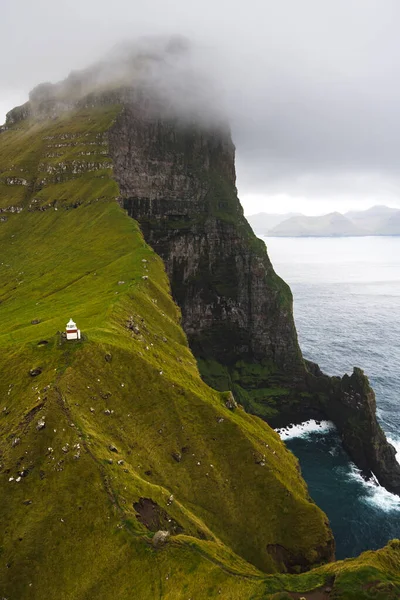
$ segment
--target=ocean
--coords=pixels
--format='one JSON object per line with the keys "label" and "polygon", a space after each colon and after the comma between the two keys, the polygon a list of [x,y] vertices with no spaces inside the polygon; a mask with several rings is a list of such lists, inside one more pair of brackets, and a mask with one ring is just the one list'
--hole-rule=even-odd
{"label": "ocean", "polygon": [[[318,363],[323,371],[331,376],[352,372],[353,366],[360,366],[368,376],[376,394],[379,420],[390,441],[397,449],[400,463],[400,237],[363,237],[359,238],[264,238],[275,270],[291,287],[294,298],[294,315],[301,348],[305,357]],[[338,559],[355,556],[365,550],[381,548],[391,538],[400,538],[400,498],[371,482],[365,482],[342,449],[336,432],[332,424],[326,422],[321,425],[311,422],[294,428],[282,435],[291,451],[299,458],[303,475],[308,484],[310,493],[315,501],[328,515],[337,545],[336,555]]]}

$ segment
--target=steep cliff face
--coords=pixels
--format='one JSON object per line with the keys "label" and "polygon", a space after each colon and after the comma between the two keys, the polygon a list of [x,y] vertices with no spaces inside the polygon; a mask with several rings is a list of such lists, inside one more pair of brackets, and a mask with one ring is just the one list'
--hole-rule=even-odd
{"label": "steep cliff face", "polygon": [[183,122],[157,115],[143,99],[125,104],[109,133],[110,152],[114,165],[114,176],[119,184],[122,204],[130,216],[139,221],[146,240],[164,260],[174,296],[182,311],[182,323],[205,380],[219,390],[231,389],[250,411],[263,417],[272,424],[281,425],[314,417],[331,419],[336,425],[349,455],[366,476],[374,475],[389,490],[400,494],[400,465],[396,462],[394,448],[388,443],[376,417],[375,398],[364,374],[359,370],[350,378],[329,378],[303,361],[294,328],[291,290],[275,273],[268,257],[264,243],[257,239],[244,217],[237,195],[235,184],[234,148],[227,128],[208,128],[192,122]]}
{"label": "steep cliff face", "polygon": [[139,221],[146,239],[164,260],[175,298],[181,308],[183,325],[197,358],[215,359],[226,365],[245,359],[266,360],[291,373],[304,371],[292,315],[292,300],[289,288],[274,272],[263,243],[256,239],[243,215],[243,211],[236,194],[235,181],[234,148],[229,133],[223,130],[208,129],[192,123],[182,125],[172,120],[152,118],[141,105],[125,106],[110,133],[110,151],[114,164],[114,173],[120,187],[123,205],[131,216]]}
{"label": "steep cliff face", "polygon": [[[80,109],[75,123],[91,114],[97,115],[93,130],[85,135],[63,128],[61,119],[55,135],[35,138],[36,151],[49,145],[33,179],[24,166],[16,172],[14,163],[1,174],[0,187],[4,192],[0,210],[5,222],[10,214],[24,210],[46,210],[74,199],[73,207],[85,203],[85,191],[90,185],[90,196],[95,203],[111,190],[116,194],[108,174],[111,166],[120,191],[120,202],[130,216],[139,221],[146,240],[164,260],[175,300],[181,308],[183,325],[205,381],[220,391],[232,390],[236,398],[250,411],[262,417],[275,426],[312,418],[331,418],[336,425],[351,458],[367,476],[373,473],[388,490],[400,493],[400,466],[377,421],[374,396],[366,377],[358,371],[350,380],[326,377],[315,367],[303,361],[294,328],[291,290],[275,273],[268,257],[264,243],[257,239],[244,217],[235,186],[234,148],[227,127],[219,122],[207,126],[187,115],[177,118],[160,96],[142,88],[125,86],[78,95],[84,85],[76,75],[59,85],[41,85],[32,92],[28,103],[9,112],[4,130],[23,127],[30,117],[44,124],[74,107]],[[108,127],[104,118],[114,117]],[[98,133],[98,123],[102,123],[103,133]]]}
{"label": "steep cliff face", "polygon": [[[106,134],[121,108],[99,105],[38,122],[22,119],[0,135],[0,208],[14,206],[0,223],[0,287],[2,291],[0,319],[0,483],[4,493],[0,494],[0,597],[24,599],[62,598],[147,599],[196,597],[198,587],[207,586],[229,599],[256,597],[247,587],[247,579],[264,589],[263,573],[301,572],[334,558],[334,540],[326,517],[310,498],[296,459],[267,424],[234,405],[229,393],[212,390],[202,380],[180,324],[180,311],[173,300],[163,262],[144,240],[137,223],[117,204],[118,186],[113,179]],[[60,333],[72,315],[83,332],[81,341],[69,343]],[[164,547],[157,542],[166,535]]]}
{"label": "steep cliff face", "polygon": [[376,401],[374,392],[362,370],[355,367],[352,376],[345,375],[341,378],[335,377],[330,378],[317,371],[316,376],[308,376],[309,388],[317,391],[316,402],[320,401],[322,413],[335,423],[341,435],[343,446],[355,463],[361,470],[365,477],[376,476],[380,484],[393,493],[400,495],[400,467],[396,459],[396,450],[387,440],[385,435],[376,418]]}
{"label": "steep cliff face", "polygon": [[[50,186],[84,174],[89,182],[92,172],[97,174],[91,185],[91,195],[97,200],[102,197],[105,173],[111,168],[120,190],[120,202],[130,216],[139,221],[146,240],[164,260],[174,296],[181,309],[183,326],[205,381],[220,391],[230,389],[246,408],[275,425],[317,417],[330,417],[337,426],[349,455],[365,473],[374,473],[380,482],[392,491],[400,491],[400,466],[378,423],[367,378],[359,373],[357,388],[363,392],[351,398],[363,398],[352,406],[352,419],[348,419],[349,405],[344,389],[348,381],[328,378],[306,365],[302,358],[293,321],[291,291],[275,273],[263,243],[256,238],[244,217],[235,186],[234,148],[227,126],[214,114],[210,120],[210,104],[199,105],[196,94],[191,98],[193,82],[182,89],[169,60],[182,52],[182,45],[168,45],[161,59],[151,52],[124,56],[122,65],[109,65],[107,78],[99,65],[74,74],[58,84],[42,84],[32,91],[29,102],[9,112],[3,132],[32,117],[42,123],[78,108],[84,112],[108,110],[115,113],[116,119],[108,131],[85,140],[89,146],[71,160],[72,150],[77,142],[75,133],[66,132],[61,144],[52,143],[52,150],[38,166],[38,176],[31,182],[20,169],[4,172],[0,182],[13,202],[0,207],[3,212],[19,211],[29,202],[29,209],[45,209],[63,201],[63,193]],[[81,188],[77,185],[74,192],[76,206],[83,202]],[[110,71],[124,74],[124,84],[120,85],[118,74],[110,84]],[[63,147],[70,148],[67,160],[60,160]],[[175,85],[171,91],[170,78]]]}
{"label": "steep cliff face", "polygon": [[[8,260],[1,265],[0,395],[3,399],[0,422],[0,478],[7,493],[0,495],[0,540],[1,596],[31,599],[144,598],[185,599],[203,594],[230,600],[330,596],[340,599],[398,598],[400,587],[400,542],[394,541],[381,551],[366,553],[357,559],[320,566],[334,558],[334,541],[325,516],[309,497],[295,458],[268,425],[237,406],[230,393],[213,391],[202,381],[183,332],[161,260],[143,238],[138,226],[117,204],[119,189],[112,175],[120,181],[121,202],[140,219],[145,234],[164,257],[193,347],[208,366],[226,377],[222,387],[259,394],[276,377],[292,386],[275,411],[296,418],[295,399],[304,415],[332,410],[328,404],[341,401],[349,408],[346,414],[331,415],[343,429],[359,414],[365,452],[369,425],[376,420],[373,395],[360,371],[351,379],[330,379],[302,361],[293,324],[290,290],[274,273],[262,244],[256,240],[243,217],[234,186],[233,148],[228,134],[157,117],[142,106],[140,96],[125,89],[83,97],[73,106],[45,85],[33,101],[11,112],[0,139],[0,248]],[[71,345],[59,333],[72,312],[84,334],[81,342]],[[301,573],[314,565],[321,565],[309,573]]]}

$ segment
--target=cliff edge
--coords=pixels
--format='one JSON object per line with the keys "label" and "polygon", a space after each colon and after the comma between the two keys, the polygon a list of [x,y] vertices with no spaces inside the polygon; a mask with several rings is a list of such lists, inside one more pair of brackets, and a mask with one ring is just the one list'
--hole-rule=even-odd
{"label": "cliff edge", "polygon": [[[120,187],[122,205],[140,224],[146,240],[164,260],[174,296],[182,312],[182,323],[205,380],[216,389],[232,391],[248,410],[263,417],[272,425],[282,425],[312,418],[327,418],[333,421],[351,458],[368,478],[373,473],[381,484],[393,493],[400,494],[400,466],[396,461],[394,448],[389,444],[377,420],[375,398],[365,375],[359,370],[350,378],[328,378],[302,359],[293,318],[291,290],[273,270],[264,242],[257,239],[244,217],[237,195],[235,180],[234,148],[227,128],[208,128],[196,122],[181,124],[179,120],[154,116],[135,101],[125,106],[109,133],[110,151],[114,165],[114,176]],[[350,384],[354,386],[354,396],[347,391]],[[358,399],[351,404],[349,397]]]}
{"label": "cliff edge", "polygon": [[[163,259],[170,280],[173,296],[181,309],[182,324],[205,381],[219,391],[230,390],[247,409],[275,426],[312,418],[332,418],[351,458],[366,476],[374,475],[389,491],[400,494],[400,465],[377,420],[375,402],[366,376],[357,370],[357,400],[348,419],[350,409],[345,390],[347,379],[327,378],[303,360],[294,323],[290,287],[274,272],[264,243],[256,237],[245,218],[237,195],[235,167],[235,150],[228,127],[218,111],[210,111],[210,100],[198,96],[198,90],[186,70],[183,82],[181,59],[188,53],[185,45],[172,43],[162,48],[161,53],[132,51],[118,58],[119,69],[113,69],[113,63],[96,65],[81,73],[74,73],[59,84],[42,84],[32,91],[29,102],[9,112],[3,132],[30,118],[40,122],[53,119],[72,110],[119,106],[118,114],[104,137],[112,163],[113,175],[119,187],[119,201],[130,216],[139,222],[145,239]],[[69,166],[54,162],[45,168],[60,182]],[[103,153],[100,161],[82,169],[92,170],[111,167]],[[45,184],[48,178],[44,177],[35,187]],[[81,169],[76,160],[75,171]]]}
{"label": "cliff edge", "polygon": [[[27,104],[10,112],[0,137],[0,247],[7,258],[0,266],[1,297],[0,374],[0,477],[6,493],[0,496],[0,516],[5,525],[0,535],[0,592],[4,597],[33,598],[169,598],[176,600],[205,594],[230,600],[327,597],[396,599],[400,591],[400,543],[394,540],[384,549],[342,562],[334,562],[334,541],[325,515],[310,498],[297,461],[267,423],[243,410],[237,399],[270,422],[330,413],[345,434],[349,419],[360,426],[357,435],[342,438],[366,468],[386,470],[389,479],[393,478],[389,451],[375,467],[376,448],[367,437],[372,433],[385,449],[389,446],[377,428],[373,393],[361,371],[348,378],[330,378],[302,359],[293,322],[290,290],[274,273],[263,243],[256,239],[244,218],[235,189],[234,148],[224,122],[205,123],[197,111],[179,116],[165,97],[142,85],[98,85],[99,71],[95,67],[90,76],[75,74],[62,84],[39,86]],[[68,343],[61,332],[72,315],[82,331],[81,341]],[[184,325],[203,375],[219,392],[203,382],[180,322]],[[171,297],[169,281],[181,311]]]}

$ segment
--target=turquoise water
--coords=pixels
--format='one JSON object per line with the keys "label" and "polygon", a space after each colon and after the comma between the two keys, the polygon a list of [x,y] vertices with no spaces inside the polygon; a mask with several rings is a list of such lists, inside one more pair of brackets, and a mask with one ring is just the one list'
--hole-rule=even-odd
{"label": "turquoise water", "polygon": [[[331,375],[351,373],[353,366],[361,366],[369,377],[376,394],[379,420],[388,437],[400,452],[400,237],[368,237],[362,238],[266,238],[269,254],[276,271],[290,284],[294,298],[294,313],[300,343],[304,356],[318,363],[323,371]],[[312,497],[328,515],[337,542],[337,558],[352,557],[365,550],[378,548],[394,537],[400,537],[400,498],[369,482],[365,483],[342,449],[335,430],[327,424],[321,427],[310,424],[294,428],[285,443],[298,457]]]}

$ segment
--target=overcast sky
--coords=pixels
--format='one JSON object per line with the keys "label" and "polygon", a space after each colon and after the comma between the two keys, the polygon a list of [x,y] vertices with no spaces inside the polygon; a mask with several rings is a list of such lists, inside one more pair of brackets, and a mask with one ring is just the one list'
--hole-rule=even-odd
{"label": "overcast sky", "polygon": [[103,55],[116,43],[143,35],[164,34],[181,34],[193,39],[205,48],[206,62],[222,88],[237,150],[238,189],[246,213],[298,211],[313,214],[367,207],[377,203],[400,207],[400,34],[400,1],[394,0],[142,0],[0,0],[1,35],[0,40],[0,122],[8,110],[26,100],[30,89],[40,82],[62,80],[71,70],[86,66]]}

